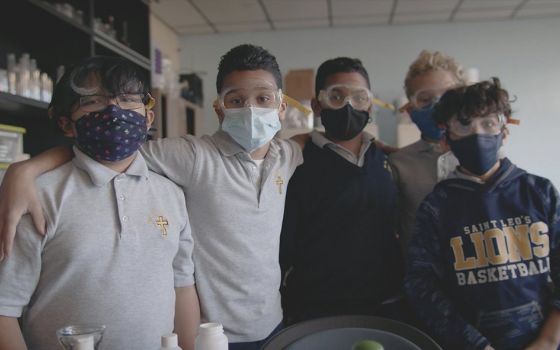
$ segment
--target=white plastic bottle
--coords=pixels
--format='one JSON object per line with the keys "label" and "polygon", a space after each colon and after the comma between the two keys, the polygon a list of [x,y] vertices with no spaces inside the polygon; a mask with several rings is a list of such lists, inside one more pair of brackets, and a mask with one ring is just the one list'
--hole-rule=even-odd
{"label": "white plastic bottle", "polygon": [[218,323],[205,323],[200,325],[199,329],[198,334],[195,340],[195,350],[228,350],[228,340],[223,330],[223,326]]}
{"label": "white plastic bottle", "polygon": [[161,346],[160,350],[181,350],[181,349],[178,345],[178,339],[177,334],[173,333],[167,335],[163,335],[161,338]]}

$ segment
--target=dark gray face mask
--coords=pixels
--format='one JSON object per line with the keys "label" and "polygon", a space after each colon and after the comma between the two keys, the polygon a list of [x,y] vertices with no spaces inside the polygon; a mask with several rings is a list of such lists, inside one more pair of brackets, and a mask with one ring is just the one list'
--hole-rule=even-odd
{"label": "dark gray face mask", "polygon": [[323,109],[321,112],[321,120],[326,131],[326,135],[337,140],[349,140],[357,136],[365,127],[369,119],[369,112],[356,110],[350,104],[346,104],[345,106],[339,109]]}
{"label": "dark gray face mask", "polygon": [[474,174],[481,176],[487,172],[496,164],[499,159],[498,153],[503,141],[503,134],[501,133],[497,135],[475,134],[456,140],[452,140],[448,138],[448,142],[452,151],[460,163],[460,166]]}

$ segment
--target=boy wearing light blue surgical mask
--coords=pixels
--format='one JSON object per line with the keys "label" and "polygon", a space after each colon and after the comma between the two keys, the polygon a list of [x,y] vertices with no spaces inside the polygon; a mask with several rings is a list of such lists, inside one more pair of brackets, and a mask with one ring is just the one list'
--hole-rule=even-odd
{"label": "boy wearing light blue surgical mask", "polygon": [[447,91],[435,107],[434,122],[444,128],[451,149],[458,159],[459,165],[449,178],[437,184],[420,206],[409,249],[409,257],[405,286],[407,295],[427,329],[445,349],[556,350],[560,344],[560,230],[560,196],[550,180],[529,173],[517,167],[507,158],[499,159],[499,149],[507,135],[506,123],[512,123],[509,95],[497,78],[476,84]]}
{"label": "boy wearing light blue surgical mask", "polygon": [[[282,314],[280,299],[279,239],[287,184],[295,169],[302,161],[301,146],[295,142],[282,140],[274,137],[279,128],[279,119],[286,107],[281,97],[282,78],[275,57],[263,48],[252,45],[240,45],[227,52],[220,61],[216,85],[219,99],[215,109],[222,127],[214,135],[197,138],[190,136],[149,142],[140,150],[150,169],[169,178],[184,190],[195,243],[193,257],[197,271],[195,277],[200,300],[203,322],[221,322],[230,342],[230,349],[258,349],[268,337],[281,327]],[[4,193],[10,189],[32,187],[28,182],[23,187],[16,171],[11,175],[7,173],[3,185]],[[24,170],[18,174],[37,171],[52,166],[55,158],[43,155],[44,165],[34,165],[34,160],[24,164]],[[15,189],[12,194],[3,195],[0,201],[22,197]]]}
{"label": "boy wearing light blue surgical mask", "polygon": [[448,146],[442,138],[443,129],[434,123],[432,116],[435,102],[449,89],[465,83],[462,68],[454,59],[440,52],[429,52],[424,49],[410,66],[403,86],[410,103],[403,107],[421,132],[421,139],[389,155],[389,161],[393,169],[393,175],[398,186],[400,214],[399,219],[399,231],[401,244],[405,255],[417,209],[426,195],[431,192],[436,183],[446,178],[449,174],[458,164],[457,160],[449,150]]}

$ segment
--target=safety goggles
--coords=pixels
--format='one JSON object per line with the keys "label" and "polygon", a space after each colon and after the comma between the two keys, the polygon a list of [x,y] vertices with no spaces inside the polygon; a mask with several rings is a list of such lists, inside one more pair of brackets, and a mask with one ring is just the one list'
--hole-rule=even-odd
{"label": "safety goggles", "polygon": [[374,99],[372,92],[366,88],[340,84],[330,86],[325,89],[320,91],[318,97],[319,102],[325,107],[333,109],[339,109],[348,103],[356,110],[366,111],[369,110],[373,103]]}
{"label": "safety goggles", "polygon": [[495,135],[502,133],[508,119],[503,115],[498,115],[494,114],[483,117],[472,118],[466,122],[460,120],[454,117],[448,122],[448,131],[449,131],[459,137],[466,137],[474,134]]}
{"label": "safety goggles", "polygon": [[246,80],[237,85],[225,88],[218,97],[219,106],[223,109],[231,109],[247,107],[272,108],[279,108],[282,101],[282,91],[269,82],[264,80]]}
{"label": "safety goggles", "polygon": [[418,90],[410,98],[410,107],[414,109],[424,109],[438,102],[442,95],[447,91],[454,88],[454,85],[444,85],[440,86]]}
{"label": "safety goggles", "polygon": [[123,94],[111,95],[93,95],[81,96],[77,108],[87,112],[96,112],[105,109],[109,104],[114,103],[124,110],[150,109],[154,106],[155,102],[154,98],[150,94],[132,93],[121,93]]}

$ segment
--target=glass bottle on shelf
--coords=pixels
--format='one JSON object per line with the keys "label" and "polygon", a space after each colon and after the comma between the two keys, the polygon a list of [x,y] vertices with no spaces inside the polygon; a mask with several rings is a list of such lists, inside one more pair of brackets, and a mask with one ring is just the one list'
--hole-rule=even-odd
{"label": "glass bottle on shelf", "polygon": [[11,53],[7,55],[7,68],[8,88],[8,92],[12,94],[17,94],[17,71],[18,69],[16,61],[16,57],[14,53]]}
{"label": "glass bottle on shelf", "polygon": [[120,41],[125,45],[130,47],[130,43],[128,40],[128,21],[124,20],[122,23],[122,32],[121,39]]}
{"label": "glass bottle on shelf", "polygon": [[108,16],[108,20],[107,25],[108,23],[107,30],[107,34],[111,37],[116,40],[117,36],[115,26],[115,18],[112,16]]}
{"label": "glass bottle on shelf", "polygon": [[41,73],[41,100],[45,102],[50,102],[52,95],[53,84],[51,79],[50,79],[46,73]]}
{"label": "glass bottle on shelf", "polygon": [[19,63],[19,73],[16,84],[17,84],[17,93],[21,96],[30,97],[30,90],[29,86],[30,80],[30,56],[28,53],[24,53],[21,57]]}
{"label": "glass bottle on shelf", "polygon": [[102,22],[101,18],[97,17],[93,19],[93,27],[94,31],[99,32],[103,32],[104,23]]}
{"label": "glass bottle on shelf", "polygon": [[30,81],[29,85],[30,93],[30,97],[37,100],[40,100],[40,74],[41,74],[37,67],[37,63],[35,59],[31,59],[30,62]]}

